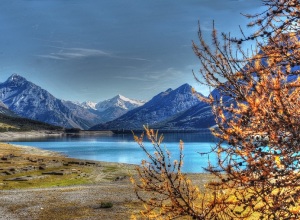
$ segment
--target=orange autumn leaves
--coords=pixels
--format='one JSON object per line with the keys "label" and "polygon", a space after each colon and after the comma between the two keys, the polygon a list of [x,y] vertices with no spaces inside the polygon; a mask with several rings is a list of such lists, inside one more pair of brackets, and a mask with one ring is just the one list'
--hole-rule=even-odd
{"label": "orange autumn leaves", "polygon": [[[198,43],[193,42],[193,49],[199,60],[200,68],[198,73],[193,73],[197,81],[212,88],[215,92],[207,97],[199,96],[199,99],[210,104],[215,117],[216,125],[212,129],[212,134],[220,140],[211,150],[217,157],[217,164],[211,164],[209,160],[206,171],[215,177],[215,181],[210,182],[205,186],[206,192],[199,191],[181,171],[183,160],[182,146],[179,150],[181,155],[178,162],[172,162],[169,155],[161,146],[161,141],[156,132],[146,128],[146,135],[151,141],[156,153],[151,155],[144,146],[140,138],[135,138],[151,161],[144,162],[139,170],[140,183],[135,183],[137,195],[147,206],[144,216],[150,218],[152,214],[157,218],[169,219],[187,216],[197,219],[270,219],[300,219],[300,85],[300,3],[296,0],[263,0],[266,10],[260,14],[244,15],[252,21],[248,25],[258,29],[247,37],[243,33],[241,38],[233,38],[229,35],[224,34],[221,42],[216,30],[212,30],[212,42],[207,42],[204,38],[200,28],[198,35],[199,39]],[[249,51],[243,49],[243,44],[246,40],[253,42],[253,49]],[[143,197],[143,192],[147,194],[151,199]]]}

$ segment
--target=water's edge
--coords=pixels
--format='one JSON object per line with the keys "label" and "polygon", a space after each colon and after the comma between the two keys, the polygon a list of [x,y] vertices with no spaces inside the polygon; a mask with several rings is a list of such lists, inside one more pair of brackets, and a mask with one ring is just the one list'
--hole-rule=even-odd
{"label": "water's edge", "polygon": [[[48,150],[62,154],[72,158],[99,161],[132,164],[139,165],[143,159],[147,159],[145,154],[138,145],[138,144],[133,141],[133,135],[121,134],[123,135],[91,135],[69,136],[47,136],[21,139],[9,141],[11,144],[36,147],[44,150]],[[200,173],[204,172],[203,167],[206,167],[208,163],[208,156],[200,156],[199,153],[208,152],[215,144],[207,134],[177,134],[165,134],[165,143],[160,146],[163,148],[167,148],[171,153],[171,161],[179,159],[179,141],[183,140],[185,145],[183,153],[184,155],[184,164],[183,171],[190,173]],[[145,144],[150,153],[154,153],[151,143],[146,141]],[[211,154],[210,156],[210,161],[213,161]]]}

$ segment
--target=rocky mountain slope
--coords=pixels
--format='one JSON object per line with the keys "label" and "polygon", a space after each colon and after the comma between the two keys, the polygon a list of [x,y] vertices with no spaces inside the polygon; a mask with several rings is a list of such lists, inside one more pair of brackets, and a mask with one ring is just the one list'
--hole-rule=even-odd
{"label": "rocky mountain slope", "polygon": [[185,111],[179,113],[159,123],[153,124],[151,127],[155,129],[166,130],[172,130],[181,131],[179,130],[193,131],[210,128],[211,127],[215,125],[215,121],[214,116],[212,113],[211,108],[208,104],[201,102],[194,106],[193,106]]}
{"label": "rocky mountain slope", "polygon": [[7,106],[2,102],[0,100],[0,114],[1,114],[14,117],[18,117],[18,115],[13,112],[14,111],[9,110]]}

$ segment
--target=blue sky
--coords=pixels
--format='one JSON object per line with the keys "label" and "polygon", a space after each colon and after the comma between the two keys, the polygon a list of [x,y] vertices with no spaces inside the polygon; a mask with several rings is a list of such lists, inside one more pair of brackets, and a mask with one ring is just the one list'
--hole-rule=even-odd
{"label": "blue sky", "polygon": [[261,0],[112,0],[0,0],[0,82],[4,81],[13,73],[19,74],[46,89],[58,98],[75,101],[84,101],[89,100],[97,102],[121,94],[131,98],[148,100],[158,93],[169,88],[175,88],[185,83],[189,83],[199,91],[207,94],[208,90],[195,82],[192,75],[192,70],[197,71],[199,67],[197,59],[193,53],[191,46],[192,40],[197,41],[198,20],[208,40],[211,34],[212,21],[213,19],[219,32],[229,32],[233,35],[238,35],[238,25],[245,26],[247,21],[240,13],[254,13],[260,11]]}

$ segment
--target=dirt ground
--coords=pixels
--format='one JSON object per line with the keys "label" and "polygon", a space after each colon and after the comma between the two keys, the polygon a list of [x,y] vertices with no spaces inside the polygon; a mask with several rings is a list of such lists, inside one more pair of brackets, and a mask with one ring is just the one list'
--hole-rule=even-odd
{"label": "dirt ground", "polygon": [[[106,183],[90,185],[57,187],[38,189],[9,190],[1,191],[0,196],[0,209],[1,219],[74,219],[130,219],[130,215],[135,212],[140,204],[135,198],[132,190],[130,184],[126,182],[122,183],[118,182],[119,183]],[[110,202],[113,206],[110,208],[102,208],[102,204],[106,204]]]}

